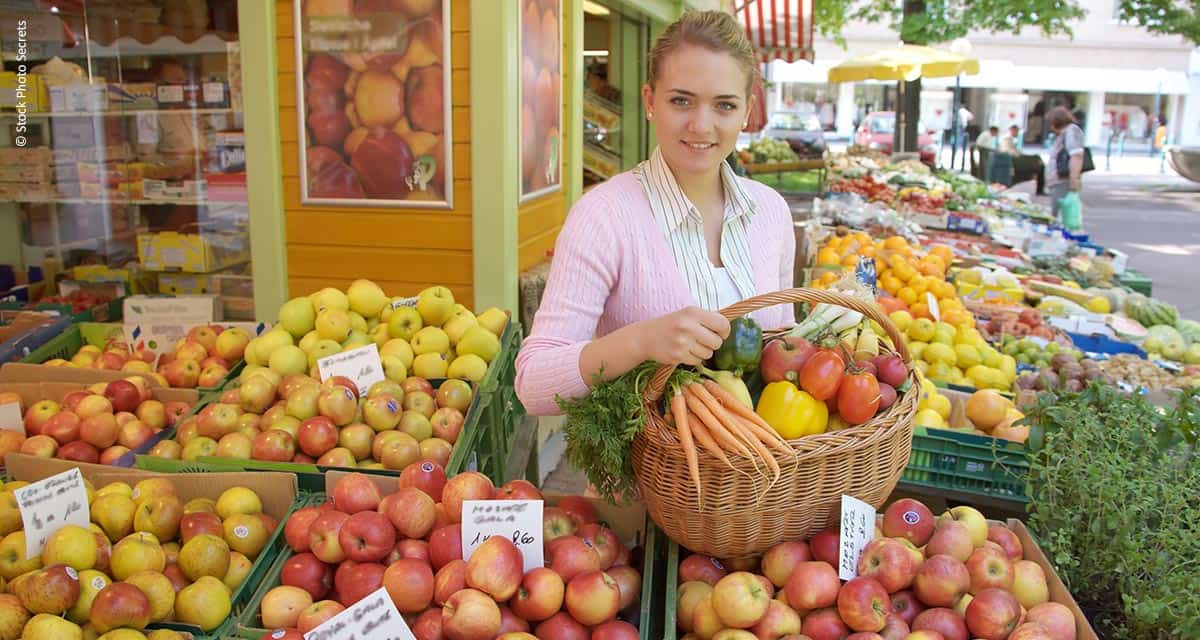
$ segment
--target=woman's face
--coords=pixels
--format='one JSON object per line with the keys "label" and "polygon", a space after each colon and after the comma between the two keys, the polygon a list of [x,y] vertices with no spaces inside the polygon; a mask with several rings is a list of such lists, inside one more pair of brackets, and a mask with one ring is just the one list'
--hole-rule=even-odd
{"label": "woman's face", "polygon": [[656,127],[656,139],[662,154],[674,172],[700,175],[714,172],[733,149],[746,120],[750,103],[746,93],[747,75],[730,54],[684,44],[661,60],[655,87],[644,86],[642,91],[646,112]]}

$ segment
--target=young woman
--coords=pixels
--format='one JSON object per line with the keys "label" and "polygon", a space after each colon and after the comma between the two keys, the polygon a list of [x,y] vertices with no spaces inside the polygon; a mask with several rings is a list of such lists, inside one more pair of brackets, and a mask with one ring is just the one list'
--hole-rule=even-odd
{"label": "young woman", "polygon": [[[751,86],[757,79],[757,59],[740,25],[728,13],[691,11],[667,28],[649,54],[647,83],[642,90],[646,117],[654,126],[658,145],[650,159],[592,189],[574,205],[557,240],[553,264],[541,305],[517,361],[516,390],[530,415],[559,414],[556,399],[585,396],[598,378],[613,379],[644,361],[695,365],[709,358],[729,333],[729,323],[716,310],[751,296],[792,287],[795,248],[792,218],[786,202],[774,191],[759,183],[736,177],[724,160],[732,151],[752,105]],[[789,305],[780,305],[751,315],[766,329],[789,326],[795,321]]]}

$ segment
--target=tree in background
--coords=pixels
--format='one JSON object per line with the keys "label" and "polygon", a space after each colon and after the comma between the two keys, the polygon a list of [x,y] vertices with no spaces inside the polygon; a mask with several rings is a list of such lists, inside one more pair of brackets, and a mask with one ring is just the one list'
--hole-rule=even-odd
{"label": "tree in background", "polygon": [[[886,22],[896,31],[904,43],[935,46],[977,31],[1018,34],[1025,27],[1037,28],[1047,37],[1061,34],[1072,35],[1070,24],[1084,16],[1085,12],[1075,0],[901,0],[816,0],[814,26],[822,34],[844,44],[843,30],[852,22]],[[896,151],[915,151],[920,104],[921,83],[919,79],[905,84],[901,109],[904,115],[906,148]],[[1123,5],[1155,5],[1174,6],[1180,0],[1121,0]],[[1191,16],[1193,29],[1200,29],[1193,9]]]}
{"label": "tree in background", "polygon": [[1119,19],[1142,26],[1152,33],[1182,36],[1193,44],[1200,45],[1200,0],[1120,0],[1117,8]]}

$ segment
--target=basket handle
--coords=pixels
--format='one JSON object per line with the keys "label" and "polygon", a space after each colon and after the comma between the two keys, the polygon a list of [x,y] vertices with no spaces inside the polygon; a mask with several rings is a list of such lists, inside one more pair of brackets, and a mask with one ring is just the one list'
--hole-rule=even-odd
{"label": "basket handle", "polygon": [[[890,319],[877,304],[866,302],[854,297],[832,291],[809,288],[791,288],[752,297],[729,306],[719,311],[725,318],[731,320],[749,313],[780,304],[788,304],[802,302],[814,304],[823,303],[844,307],[860,313],[878,323],[890,338],[898,354],[906,365],[911,369],[911,357],[905,344],[904,339]],[[645,389],[643,397],[647,403],[655,403],[662,397],[667,381],[677,366],[673,364],[664,364],[659,367]]]}

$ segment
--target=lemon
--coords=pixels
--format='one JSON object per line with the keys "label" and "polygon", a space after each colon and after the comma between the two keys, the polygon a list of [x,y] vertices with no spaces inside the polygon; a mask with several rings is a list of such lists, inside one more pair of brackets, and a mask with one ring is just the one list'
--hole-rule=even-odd
{"label": "lemon", "polygon": [[932,365],[937,364],[944,364],[948,366],[953,366],[957,364],[957,356],[954,350],[950,346],[940,343],[933,343],[924,349],[923,354],[923,359]]}
{"label": "lemon", "polygon": [[914,423],[919,426],[923,426],[933,428],[946,428],[945,420],[937,412],[930,409],[926,409],[918,412],[914,419]]}
{"label": "lemon", "polygon": [[941,343],[950,346],[954,346],[957,335],[957,330],[953,325],[943,322],[937,322],[935,326],[933,342]]}
{"label": "lemon", "polygon": [[901,334],[906,334],[913,321],[911,314],[903,310],[897,310],[889,314],[889,318]]}
{"label": "lemon", "polygon": [[948,420],[950,415],[952,406],[950,401],[946,396],[938,394],[930,399],[929,408],[937,413],[944,420]]}
{"label": "lemon", "polygon": [[921,393],[920,397],[921,401],[926,401],[931,397],[939,394],[938,390],[935,384],[925,376],[921,376],[920,381],[921,389]]}
{"label": "lemon", "polygon": [[953,376],[953,372],[954,368],[944,362],[937,362],[929,364],[928,374],[932,379],[946,382],[951,380]]}
{"label": "lemon", "polygon": [[922,359],[922,354],[928,345],[926,342],[916,341],[907,342],[907,347],[911,357],[914,361]]}
{"label": "lemon", "polygon": [[975,347],[965,344],[958,344],[954,349],[956,356],[956,364],[960,367],[966,369],[981,363],[982,359],[979,352]]}
{"label": "lemon", "polygon": [[986,366],[996,368],[1000,368],[1003,360],[1002,354],[993,347],[987,344],[980,352],[982,363]]}
{"label": "lemon", "polygon": [[1105,297],[1099,296],[1095,296],[1087,301],[1086,308],[1095,313],[1106,314],[1111,312],[1111,306],[1109,302]]}
{"label": "lemon", "polygon": [[924,342],[929,342],[934,336],[935,327],[933,322],[925,317],[913,320],[908,330],[908,337],[913,340]]}
{"label": "lemon", "polygon": [[922,360],[914,360],[913,367],[922,375],[927,375],[929,366],[928,363]]}
{"label": "lemon", "polygon": [[1000,357],[1000,363],[994,367],[1002,372],[1010,383],[1016,378],[1017,372],[1016,361],[1014,357],[1009,355],[1004,355]]}

